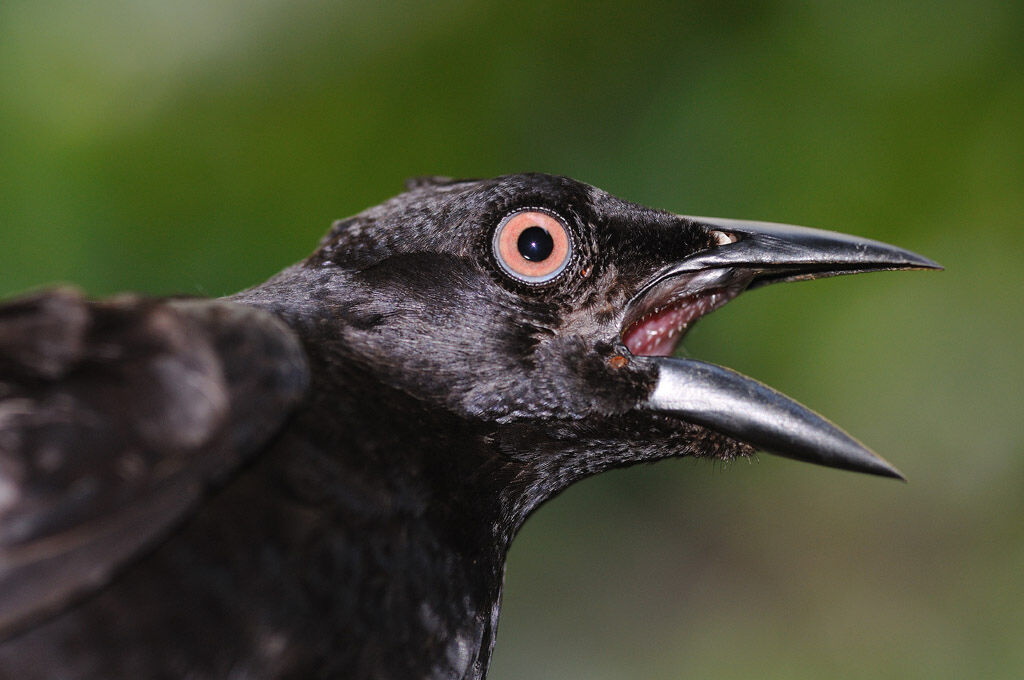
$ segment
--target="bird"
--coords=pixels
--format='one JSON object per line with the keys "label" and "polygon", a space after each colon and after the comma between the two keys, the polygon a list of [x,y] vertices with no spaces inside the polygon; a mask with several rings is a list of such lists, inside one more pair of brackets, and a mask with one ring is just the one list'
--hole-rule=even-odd
{"label": "bird", "polygon": [[871,271],[942,268],[930,259],[887,244],[829,231],[765,222],[686,216],[640,206],[570,178],[531,172],[488,179],[416,178],[396,197],[333,224],[311,256],[252,288],[218,299],[123,294],[97,301],[70,287],[43,288],[0,304],[0,679],[485,678],[495,640],[507,551],[521,526],[538,507],[575,482],[608,470],[677,456],[726,461],[763,452],[836,468],[901,479],[897,469],[825,418],[752,378],[714,364],[673,355],[695,322],[745,291],[776,283]]}

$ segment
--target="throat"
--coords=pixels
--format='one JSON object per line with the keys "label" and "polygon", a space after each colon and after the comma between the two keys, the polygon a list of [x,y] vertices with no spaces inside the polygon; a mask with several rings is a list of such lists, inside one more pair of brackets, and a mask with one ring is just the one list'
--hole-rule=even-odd
{"label": "throat", "polygon": [[[459,487],[475,488],[484,466],[465,424],[403,404],[401,394],[390,394],[392,410],[405,417],[389,420],[380,417],[381,405],[368,397],[370,390],[358,390],[361,401],[335,393],[330,412],[315,410],[301,415],[281,437],[278,466],[271,478],[287,484],[287,495],[305,521],[298,532],[303,540],[288,554],[316,575],[302,586],[323,616],[316,624],[331,638],[333,648],[351,652],[341,677],[482,677],[493,646],[507,543],[496,539],[501,512],[499,495],[490,488],[471,494]],[[363,423],[357,432],[349,428],[342,435],[331,428],[340,407],[344,412],[343,421]]]}

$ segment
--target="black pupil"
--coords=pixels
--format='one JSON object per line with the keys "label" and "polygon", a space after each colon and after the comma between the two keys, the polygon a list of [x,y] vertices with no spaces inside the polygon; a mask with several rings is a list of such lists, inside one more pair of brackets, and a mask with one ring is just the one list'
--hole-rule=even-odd
{"label": "black pupil", "polygon": [[518,250],[524,259],[533,262],[542,261],[549,257],[553,250],[554,244],[552,237],[544,228],[537,226],[532,226],[522,231],[517,241]]}

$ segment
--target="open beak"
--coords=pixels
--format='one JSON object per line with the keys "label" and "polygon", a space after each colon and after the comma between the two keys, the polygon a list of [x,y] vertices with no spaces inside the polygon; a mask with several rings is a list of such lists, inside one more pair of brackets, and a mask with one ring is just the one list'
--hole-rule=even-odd
{"label": "open beak", "polygon": [[[655,363],[658,373],[657,383],[644,406],[653,411],[673,415],[742,441],[769,453],[827,466],[904,479],[893,466],[823,417],[765,385],[732,370],[701,361],[657,355],[669,355],[690,322],[747,289],[772,283],[882,270],[941,269],[937,262],[884,243],[833,232],[780,224],[696,217],[688,219],[714,232],[720,245],[689,256],[655,275],[627,306],[624,342],[638,360]],[[677,338],[665,340],[675,322]]]}

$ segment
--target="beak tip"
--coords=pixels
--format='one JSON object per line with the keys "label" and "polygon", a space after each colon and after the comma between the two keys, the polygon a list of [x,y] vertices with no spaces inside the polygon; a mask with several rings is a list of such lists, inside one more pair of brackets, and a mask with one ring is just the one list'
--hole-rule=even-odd
{"label": "beak tip", "polygon": [[798,452],[794,451],[779,451],[778,455],[795,458],[807,462],[864,474],[895,479],[906,483],[906,477],[893,465],[860,442],[827,421],[822,421],[833,430],[833,437],[827,439],[823,438],[818,446],[813,449],[804,448]]}
{"label": "beak tip", "polygon": [[894,479],[906,483],[907,479],[897,468],[837,428],[836,429],[843,441],[832,441],[840,446],[836,448],[826,447],[822,450],[812,451],[805,449],[800,451],[779,449],[770,452],[780,456],[824,466],[864,474]]}
{"label": "beak tip", "polygon": [[916,269],[941,271],[945,269],[945,267],[931,259],[915,253],[909,253],[907,254],[913,257],[908,257],[908,262],[912,267]]}
{"label": "beak tip", "polygon": [[876,476],[891,478],[906,483],[907,479],[897,468],[883,458],[866,447],[843,433],[847,440],[841,448],[846,450],[839,456],[831,455],[824,459],[804,459],[811,462]]}
{"label": "beak tip", "polygon": [[877,475],[894,479],[906,484],[907,480],[903,473],[886,461],[879,458],[878,461],[881,465],[871,472]]}

